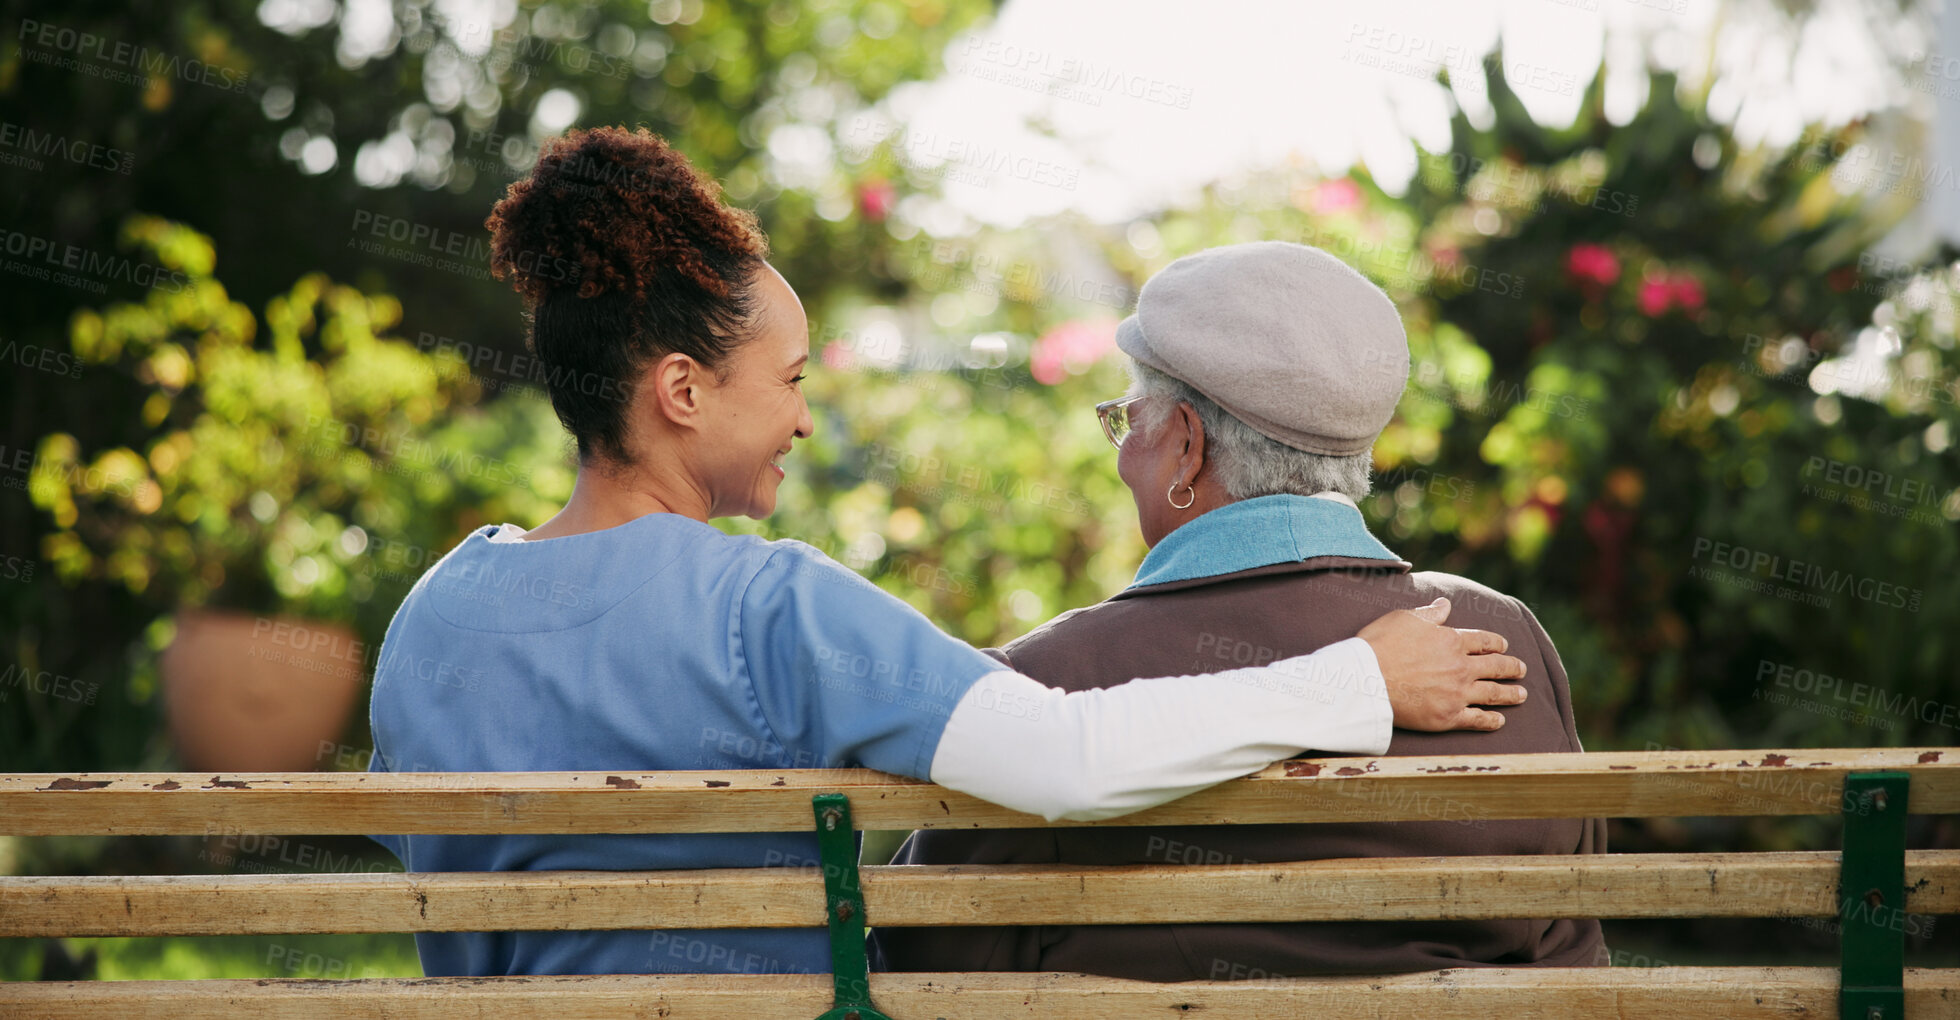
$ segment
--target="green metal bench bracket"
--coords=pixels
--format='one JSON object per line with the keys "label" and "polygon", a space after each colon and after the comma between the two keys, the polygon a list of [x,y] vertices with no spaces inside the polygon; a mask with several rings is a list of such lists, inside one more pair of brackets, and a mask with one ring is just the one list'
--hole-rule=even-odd
{"label": "green metal bench bracket", "polygon": [[1842,806],[1844,822],[1840,893],[1841,953],[1840,1017],[1844,1020],[1904,1020],[1905,883],[1904,868],[1909,774],[1895,771],[1852,773],[1846,777]]}
{"label": "green metal bench bracket", "polygon": [[847,795],[833,793],[815,795],[812,800],[825,887],[834,985],[834,1006],[816,1020],[891,1020],[872,1006],[869,990],[868,963],[865,946],[865,908],[857,862],[858,848]]}

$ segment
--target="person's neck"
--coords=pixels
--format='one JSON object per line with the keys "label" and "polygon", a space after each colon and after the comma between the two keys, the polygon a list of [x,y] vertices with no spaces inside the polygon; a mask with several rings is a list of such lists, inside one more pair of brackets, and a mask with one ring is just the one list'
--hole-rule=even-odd
{"label": "person's neck", "polygon": [[1147,550],[1153,548],[1165,538],[1186,524],[1212,511],[1235,502],[1224,490],[1205,476],[1194,488],[1191,505],[1180,509],[1173,506],[1167,516],[1163,533],[1153,538],[1147,531],[1144,535]]}
{"label": "person's neck", "polygon": [[705,523],[709,516],[705,493],[662,472],[581,462],[570,499],[556,515],[523,536],[527,540],[539,540],[600,531],[624,524],[653,513],[672,513]]}

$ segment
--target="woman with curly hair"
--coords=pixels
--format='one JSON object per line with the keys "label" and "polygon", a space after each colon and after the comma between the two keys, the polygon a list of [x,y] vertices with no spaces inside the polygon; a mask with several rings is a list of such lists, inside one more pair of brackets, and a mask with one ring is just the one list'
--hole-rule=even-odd
{"label": "woman with curly hair", "polygon": [[[940,631],[913,609],[803,543],[729,535],[707,525],[711,517],[769,515],[784,477],[780,462],[815,426],[799,387],[809,357],[807,321],[793,289],[766,261],[767,245],[751,215],[722,205],[716,188],[654,134],[605,128],[558,137],[490,215],[494,272],[525,297],[530,339],[556,412],[578,444],[575,491],[561,511],[536,529],[491,524],[469,535],[418,581],[391,622],[376,671],[371,708],[375,771],[635,771],[863,766],[925,779],[1048,819],[1101,819],[1156,805],[1307,749],[1374,755],[1388,747],[1390,726],[1492,729],[1502,719],[1469,705],[1512,703],[1508,686],[1477,682],[1521,671],[1494,633],[1449,630],[1409,611],[1386,614],[1355,637],[1267,667],[1144,681],[1072,694],[1044,686]],[[416,938],[429,975],[825,971],[829,961],[825,930],[425,933]],[[412,871],[685,869],[816,863],[814,834],[378,836]]]}

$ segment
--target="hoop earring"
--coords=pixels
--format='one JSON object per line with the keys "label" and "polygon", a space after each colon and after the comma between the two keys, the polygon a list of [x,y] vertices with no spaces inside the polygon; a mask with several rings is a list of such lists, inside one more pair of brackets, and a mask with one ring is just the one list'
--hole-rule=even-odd
{"label": "hoop earring", "polygon": [[1167,500],[1172,507],[1180,510],[1189,508],[1195,501],[1195,488],[1187,485],[1187,489],[1190,493],[1190,497],[1185,504],[1177,504],[1174,500],[1174,494],[1176,486],[1175,481],[1167,492]]}

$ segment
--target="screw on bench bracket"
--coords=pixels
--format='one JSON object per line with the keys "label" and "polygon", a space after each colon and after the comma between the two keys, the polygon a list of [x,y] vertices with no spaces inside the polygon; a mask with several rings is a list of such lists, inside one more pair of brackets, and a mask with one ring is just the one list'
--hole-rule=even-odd
{"label": "screw on bench bracket", "polygon": [[1840,1017],[1870,1020],[1904,1020],[1904,927],[1901,915],[1905,909],[1904,866],[1909,774],[1886,771],[1853,773],[1846,777],[1842,804],[1844,830],[1838,905],[1841,924]]}
{"label": "screw on bench bracket", "polygon": [[816,794],[812,800],[825,888],[834,985],[834,1005],[816,1020],[891,1020],[872,1005],[869,994],[868,963],[865,947],[865,912],[857,860],[858,847],[847,796],[840,794]]}

